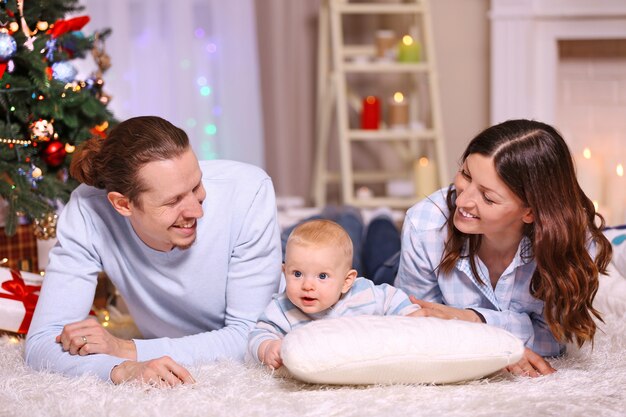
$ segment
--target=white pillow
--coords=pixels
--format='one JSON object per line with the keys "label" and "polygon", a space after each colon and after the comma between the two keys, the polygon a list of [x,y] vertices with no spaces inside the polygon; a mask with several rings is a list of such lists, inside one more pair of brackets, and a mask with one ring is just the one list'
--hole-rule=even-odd
{"label": "white pillow", "polygon": [[604,231],[605,236],[608,238],[612,245],[613,252],[612,261],[617,270],[622,276],[626,277],[626,229],[623,228],[619,229],[609,229]]}
{"label": "white pillow", "polygon": [[452,383],[486,376],[520,360],[524,350],[522,341],[507,331],[484,324],[434,318],[420,318],[400,316],[358,316],[314,321],[287,334],[283,341],[281,353],[284,365],[294,377],[307,382],[326,384],[381,384],[404,383]]}
{"label": "white pillow", "polygon": [[602,314],[611,314],[620,317],[626,317],[626,280],[617,270],[613,263],[609,263],[607,270],[608,275],[599,275],[599,287],[593,302],[593,306]]}

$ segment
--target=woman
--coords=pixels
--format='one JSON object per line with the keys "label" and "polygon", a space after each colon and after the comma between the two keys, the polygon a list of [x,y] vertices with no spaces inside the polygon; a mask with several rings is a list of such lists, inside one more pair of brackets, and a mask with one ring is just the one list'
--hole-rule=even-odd
{"label": "woman", "polygon": [[[564,354],[565,343],[573,341],[579,345],[593,340],[596,329],[594,318],[601,319],[599,312],[593,308],[592,302],[597,291],[599,273],[605,274],[611,255],[611,246],[600,230],[605,222],[578,184],[572,157],[564,140],[552,126],[529,120],[511,120],[486,129],[472,140],[462,157],[461,166],[450,188],[438,191],[409,210],[403,227],[401,260],[395,285],[412,296],[412,301],[423,307],[422,315],[487,323],[508,330],[522,339],[526,346],[524,359],[508,368],[512,373],[534,376],[555,372],[543,357]],[[600,227],[595,223],[598,216]]]}

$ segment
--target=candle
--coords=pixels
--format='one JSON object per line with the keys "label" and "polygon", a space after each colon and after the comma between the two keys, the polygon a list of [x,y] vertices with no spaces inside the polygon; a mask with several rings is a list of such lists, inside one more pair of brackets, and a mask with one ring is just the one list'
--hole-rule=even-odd
{"label": "candle", "polygon": [[577,155],[576,159],[577,176],[579,184],[585,194],[593,201],[603,201],[602,194],[602,164],[600,160],[592,157],[591,151],[589,148],[585,148],[582,153],[582,155]]}
{"label": "candle", "polygon": [[419,62],[421,59],[421,47],[418,41],[414,39],[409,35],[405,35],[402,39],[398,46],[398,61],[403,62]]}
{"label": "candle", "polygon": [[380,114],[380,102],[378,98],[374,96],[367,96],[363,101],[361,115],[361,129],[371,129],[376,130],[379,128]]}
{"label": "candle", "polygon": [[438,181],[437,171],[435,163],[427,157],[423,156],[414,161],[414,180],[416,197],[417,196],[421,198],[431,194],[439,188]]}
{"label": "candle", "polygon": [[625,202],[626,179],[624,176],[624,168],[622,164],[617,164],[614,172],[609,176],[608,181],[607,205],[608,207],[606,222],[610,225],[616,225],[623,224],[625,220]]}
{"label": "candle", "polygon": [[408,127],[409,119],[409,114],[408,101],[404,99],[404,95],[400,92],[396,92],[391,99],[389,104],[388,119],[388,123],[390,128],[394,129],[398,128],[405,129]]}
{"label": "candle", "polygon": [[373,192],[369,187],[365,186],[360,186],[356,191],[356,198],[360,200],[365,200],[370,199],[374,197],[374,193]]}
{"label": "candle", "polygon": [[376,55],[379,59],[386,60],[390,60],[395,58],[396,36],[394,31],[390,30],[378,30],[375,35]]}

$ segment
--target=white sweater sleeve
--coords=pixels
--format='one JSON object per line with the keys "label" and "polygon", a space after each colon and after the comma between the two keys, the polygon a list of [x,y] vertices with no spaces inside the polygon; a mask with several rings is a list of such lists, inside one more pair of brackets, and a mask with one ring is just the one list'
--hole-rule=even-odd
{"label": "white sweater sleeve", "polygon": [[97,275],[102,269],[99,257],[89,242],[93,242],[88,222],[78,204],[70,202],[64,209],[59,218],[57,232],[58,244],[51,250],[50,260],[35,311],[26,340],[25,357],[26,361],[31,367],[41,370],[46,369],[70,375],[79,375],[91,372],[108,381],[111,368],[125,360],[102,354],[83,356],[72,355],[63,351],[61,345],[55,342],[55,337],[61,333],[64,325],[87,318],[92,305],[97,281]]}

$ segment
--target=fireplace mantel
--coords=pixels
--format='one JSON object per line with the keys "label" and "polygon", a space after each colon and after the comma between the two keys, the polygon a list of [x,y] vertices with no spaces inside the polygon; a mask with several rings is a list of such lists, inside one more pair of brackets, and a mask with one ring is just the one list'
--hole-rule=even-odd
{"label": "fireplace mantel", "polygon": [[626,1],[622,0],[492,0],[490,13],[491,25],[491,122],[496,123],[513,118],[531,118],[550,123],[555,123],[556,78],[558,59],[558,40],[626,39]]}

